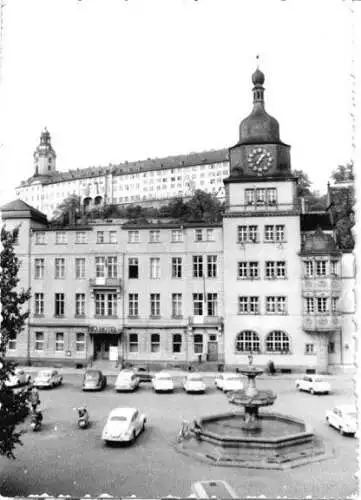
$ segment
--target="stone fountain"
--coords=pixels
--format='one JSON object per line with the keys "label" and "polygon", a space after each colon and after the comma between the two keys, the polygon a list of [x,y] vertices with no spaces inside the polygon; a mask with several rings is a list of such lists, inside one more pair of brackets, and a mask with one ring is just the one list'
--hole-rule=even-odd
{"label": "stone fountain", "polygon": [[264,371],[254,366],[252,353],[250,353],[248,366],[237,371],[247,378],[243,389],[227,393],[228,401],[242,410],[205,416],[195,421],[194,432],[177,445],[178,450],[199,459],[208,461],[216,465],[224,465],[251,468],[284,469],[328,458],[332,453],[330,447],[326,448],[319,438],[315,436],[311,427],[300,419],[287,415],[267,412],[259,412],[259,408],[273,405],[277,397],[275,393],[269,390],[257,390],[255,378]]}

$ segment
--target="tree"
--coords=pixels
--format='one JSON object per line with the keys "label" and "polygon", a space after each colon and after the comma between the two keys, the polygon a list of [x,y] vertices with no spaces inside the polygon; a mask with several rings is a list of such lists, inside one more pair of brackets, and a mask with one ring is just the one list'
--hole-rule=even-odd
{"label": "tree", "polygon": [[298,197],[305,197],[311,195],[311,190],[310,188],[312,184],[311,180],[309,178],[308,174],[304,172],[301,170],[295,170],[292,172],[295,177],[298,177],[297,194]]}
{"label": "tree", "polygon": [[338,165],[336,169],[332,172],[331,177],[335,182],[353,181],[354,179],[353,166],[353,162],[350,162],[345,165]]}
{"label": "tree", "polygon": [[223,206],[215,196],[205,192],[201,190],[196,190],[193,197],[188,201],[186,205],[188,209],[189,213],[189,220],[209,222],[219,222],[222,218]]}
{"label": "tree", "polygon": [[60,203],[55,210],[51,222],[59,224],[63,224],[63,225],[75,223],[77,219],[81,218],[82,214],[81,197],[75,194],[71,194]]}
{"label": "tree", "polygon": [[0,454],[13,459],[15,458],[13,451],[17,445],[22,444],[20,438],[22,432],[17,430],[17,426],[24,420],[28,412],[27,400],[28,396],[28,390],[17,392],[5,385],[6,381],[15,370],[16,364],[6,359],[6,351],[9,340],[14,339],[22,330],[29,313],[28,311],[23,312],[23,308],[30,297],[30,290],[26,291],[18,289],[19,278],[18,273],[21,264],[15,254],[14,245],[18,235],[18,228],[8,232],[3,226],[1,230],[1,243],[2,241],[0,282],[1,288],[1,325],[0,348]]}

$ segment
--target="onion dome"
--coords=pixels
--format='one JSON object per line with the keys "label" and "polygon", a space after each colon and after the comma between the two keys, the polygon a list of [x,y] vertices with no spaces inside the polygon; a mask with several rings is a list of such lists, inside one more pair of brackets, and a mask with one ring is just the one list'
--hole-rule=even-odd
{"label": "onion dome", "polygon": [[239,132],[240,136],[239,140],[239,144],[246,143],[264,143],[280,142],[279,126],[278,121],[267,113],[264,106],[264,89],[263,85],[265,80],[265,76],[263,72],[257,68],[252,76],[253,90],[253,109],[250,115],[243,120],[240,125]]}

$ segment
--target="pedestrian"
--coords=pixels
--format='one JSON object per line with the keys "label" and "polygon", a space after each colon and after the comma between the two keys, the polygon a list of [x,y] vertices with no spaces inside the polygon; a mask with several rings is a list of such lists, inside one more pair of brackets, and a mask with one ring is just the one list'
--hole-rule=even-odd
{"label": "pedestrian", "polygon": [[38,389],[33,385],[30,394],[30,403],[33,411],[35,414],[37,406],[40,404],[40,398]]}

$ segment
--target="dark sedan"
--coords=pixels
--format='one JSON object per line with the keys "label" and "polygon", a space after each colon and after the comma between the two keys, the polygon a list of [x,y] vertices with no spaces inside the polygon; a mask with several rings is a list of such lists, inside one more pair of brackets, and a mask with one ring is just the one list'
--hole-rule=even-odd
{"label": "dark sedan", "polygon": [[96,370],[90,369],[85,372],[83,379],[82,389],[83,391],[92,390],[101,390],[105,388],[107,384],[107,380],[106,377],[100,370]]}
{"label": "dark sedan", "polygon": [[141,382],[151,382],[153,378],[153,377],[149,370],[146,366],[142,365],[136,366],[131,366],[127,365],[129,366],[121,371],[127,371],[136,374],[140,381]]}

